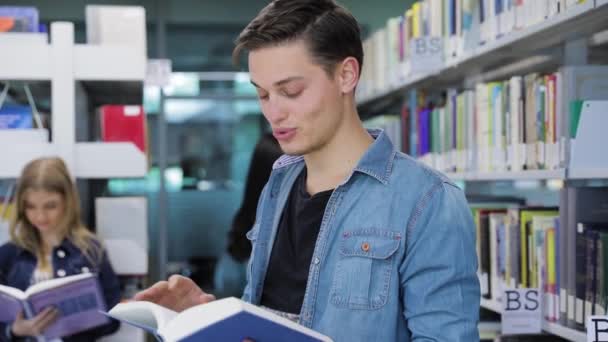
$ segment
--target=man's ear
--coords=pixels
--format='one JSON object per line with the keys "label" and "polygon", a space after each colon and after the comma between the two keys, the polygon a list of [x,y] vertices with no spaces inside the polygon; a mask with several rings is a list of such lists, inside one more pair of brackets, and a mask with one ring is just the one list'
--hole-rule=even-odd
{"label": "man's ear", "polygon": [[338,69],[338,77],[342,93],[347,94],[353,92],[359,80],[359,73],[360,67],[358,62],[356,58],[352,57],[348,57],[341,63]]}

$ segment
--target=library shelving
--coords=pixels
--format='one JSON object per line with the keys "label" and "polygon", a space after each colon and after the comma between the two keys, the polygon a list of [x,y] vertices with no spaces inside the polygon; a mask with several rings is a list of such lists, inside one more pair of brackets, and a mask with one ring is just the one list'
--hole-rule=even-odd
{"label": "library shelving", "polygon": [[[576,232],[579,224],[591,214],[581,209],[581,204],[603,206],[608,200],[603,197],[591,200],[588,187],[607,189],[603,185],[608,179],[607,136],[604,131],[608,124],[608,71],[607,60],[596,61],[597,56],[604,56],[604,46],[608,41],[608,0],[542,2],[554,8],[522,15],[529,22],[514,24],[504,17],[505,6],[492,20],[484,19],[474,7],[481,3],[491,6],[490,14],[505,1],[420,0],[399,17],[389,19],[385,28],[371,35],[364,45],[368,65],[363,67],[363,84],[357,91],[357,104],[362,118],[399,113],[399,121],[384,120],[386,134],[405,152],[456,181],[463,181],[475,218],[478,240],[477,250],[482,288],[481,307],[500,314],[503,307],[498,299],[501,290],[500,279],[530,274],[528,283],[519,279],[509,286],[518,287],[541,287],[551,310],[543,314],[542,331],[572,341],[585,341],[584,317],[602,311],[595,306],[603,304],[595,299],[605,279],[593,278],[597,289],[587,289],[583,295],[593,294],[593,310],[579,307],[579,290],[572,281],[580,270],[574,260],[579,258]],[[442,40],[443,63],[417,70],[412,58],[413,45],[408,48],[406,43],[427,42],[438,37]],[[517,3],[538,9],[541,2],[523,0]],[[533,254],[526,243],[532,243],[546,253]],[[601,272],[599,262],[585,272]],[[482,28],[483,20],[498,29]],[[532,253],[528,262],[521,262],[525,253]],[[464,30],[464,19],[468,14],[469,30]],[[530,234],[542,234],[529,241]],[[439,15],[432,13],[433,9],[444,12]],[[576,304],[563,304],[575,298]],[[608,218],[596,215],[603,223]],[[506,21],[507,30],[499,25]]]}
{"label": "library shelving", "polygon": [[[585,332],[574,330],[555,323],[544,320],[542,322],[542,330],[547,333],[555,335],[566,339],[570,341],[577,342],[585,342],[587,337]],[[482,298],[480,302],[481,307],[492,311],[500,314],[502,312],[502,308],[501,303],[495,301]]]}
{"label": "library shelving", "polygon": [[[0,35],[0,80],[43,81],[51,82],[51,142],[33,142],[18,144],[13,148],[2,150],[3,161],[0,165],[0,178],[16,178],[24,165],[31,159],[44,156],[61,156],[76,177],[82,178],[143,177],[147,172],[147,157],[131,143],[76,142],[76,82],[111,83],[113,92],[121,94],[121,87],[131,87],[135,84],[142,89],[145,77],[147,59],[145,53],[132,46],[79,44],[74,44],[74,25],[68,22],[54,22],[51,26],[49,43],[46,34],[28,33],[7,33]],[[5,133],[0,130],[1,141]]]}
{"label": "library shelving", "polygon": [[520,180],[562,180],[566,179],[566,174],[565,169],[559,169],[557,170],[529,170],[514,172],[509,171],[497,172],[475,172],[453,173],[446,173],[446,176],[454,180],[473,181],[497,181]]}
{"label": "library shelving", "polygon": [[[585,3],[577,5],[577,7],[556,15],[524,29],[512,32],[491,43],[479,46],[455,58],[446,61],[443,66],[435,70],[412,74],[387,88],[362,97],[358,101],[359,107],[363,108],[390,97],[401,97],[404,92],[409,89],[431,85],[435,87],[452,83],[456,80],[467,78],[473,72],[496,66],[497,62],[502,63],[506,56],[526,54],[530,55],[547,47],[566,44],[577,37],[588,35],[608,28],[608,21],[605,20],[608,15],[608,0],[597,0],[597,4],[593,0],[589,0]],[[517,54],[512,53],[517,50]]]}

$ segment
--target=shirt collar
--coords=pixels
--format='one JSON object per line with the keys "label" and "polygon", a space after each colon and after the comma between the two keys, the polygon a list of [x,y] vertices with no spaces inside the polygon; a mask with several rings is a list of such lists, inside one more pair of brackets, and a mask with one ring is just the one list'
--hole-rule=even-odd
{"label": "shirt collar", "polygon": [[[392,143],[389,138],[383,130],[375,129],[371,129],[367,131],[375,140],[365,153],[353,171],[358,172],[371,176],[384,184],[388,182],[394,158],[396,152]],[[273,164],[273,170],[278,169],[304,161],[303,156],[297,156],[283,155]]]}

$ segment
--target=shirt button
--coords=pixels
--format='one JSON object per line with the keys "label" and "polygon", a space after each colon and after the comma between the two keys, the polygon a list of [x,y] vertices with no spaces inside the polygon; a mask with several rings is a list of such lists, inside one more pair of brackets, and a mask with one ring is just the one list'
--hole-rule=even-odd
{"label": "shirt button", "polygon": [[61,250],[58,250],[57,252],[57,256],[60,258],[64,258],[66,255],[65,251]]}
{"label": "shirt button", "polygon": [[61,269],[60,268],[57,272],[57,276],[61,277],[65,277],[66,275],[66,274],[65,270]]}
{"label": "shirt button", "polygon": [[314,264],[317,265],[320,263],[320,259],[317,257],[315,257],[313,261]]}
{"label": "shirt button", "polygon": [[363,244],[362,242],[361,248],[364,252],[368,252],[370,248],[370,244],[368,242],[364,242]]}

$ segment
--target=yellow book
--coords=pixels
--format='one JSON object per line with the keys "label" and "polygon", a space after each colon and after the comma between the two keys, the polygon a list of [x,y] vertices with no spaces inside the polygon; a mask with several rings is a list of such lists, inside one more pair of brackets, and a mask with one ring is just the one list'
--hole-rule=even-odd
{"label": "yellow book", "polygon": [[548,290],[551,292],[555,291],[556,281],[556,263],[555,240],[555,227],[548,229],[546,233],[546,248],[547,270],[547,274]]}
{"label": "yellow book", "polygon": [[412,38],[413,38],[413,33],[414,29],[413,27],[414,17],[414,13],[412,8],[408,9],[405,14],[407,29],[408,27],[407,34],[408,32],[407,36],[408,40]]}
{"label": "yellow book", "polygon": [[533,236],[532,221],[534,216],[557,216],[560,214],[556,211],[550,210],[543,211],[527,210],[523,209],[520,213],[520,246],[521,260],[520,271],[521,279],[520,288],[528,288],[535,287],[532,285],[537,285],[537,279],[531,271],[535,269],[535,265],[532,262],[536,260]]}
{"label": "yellow book", "polygon": [[422,21],[421,4],[417,2],[413,4],[412,9],[413,13],[412,14],[412,29],[413,37],[416,38],[420,38],[422,33],[421,26]]}

